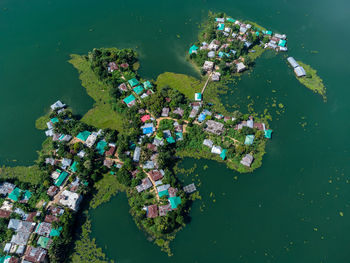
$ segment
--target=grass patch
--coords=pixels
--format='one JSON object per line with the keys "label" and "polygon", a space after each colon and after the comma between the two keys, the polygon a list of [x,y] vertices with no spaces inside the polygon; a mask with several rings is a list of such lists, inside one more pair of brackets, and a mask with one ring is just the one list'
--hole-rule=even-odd
{"label": "grass patch", "polygon": [[326,89],[323,83],[323,80],[317,75],[317,71],[310,66],[300,61],[297,61],[297,63],[304,68],[306,72],[306,76],[304,77],[297,78],[302,84],[315,93],[317,93],[321,95],[325,101],[327,100],[326,93]]}
{"label": "grass patch", "polygon": [[42,183],[43,179],[43,173],[37,165],[32,165],[34,166],[27,166],[7,167],[3,166],[0,170],[0,177],[3,179],[11,179],[18,180],[22,182],[26,182],[31,184],[34,185],[38,185]]}
{"label": "grass patch", "polygon": [[94,186],[97,191],[94,195],[90,203],[90,207],[92,208],[96,208],[97,207],[103,203],[107,202],[115,195],[120,191],[125,191],[126,187],[120,184],[117,180],[115,176],[110,174],[105,174],[103,178],[97,182],[96,182]]}
{"label": "grass patch", "polygon": [[95,100],[94,108],[89,111],[83,116],[82,121],[90,125],[92,125],[98,128],[108,128],[117,130],[122,132],[122,125],[123,121],[122,117],[115,112],[110,103],[109,89],[112,88],[102,82],[101,82],[91,68],[89,61],[86,60],[84,56],[81,56],[73,54],[69,62],[77,69],[79,73],[79,77],[82,82],[82,86],[85,87],[88,94],[91,97]]}
{"label": "grass patch", "polygon": [[204,81],[197,79],[193,77],[182,74],[178,74],[169,72],[165,72],[165,73],[159,75],[157,79],[156,83],[158,87],[168,86],[172,88],[176,89],[182,93],[188,98],[191,100],[194,100],[194,94],[201,91],[205,83]]}
{"label": "grass patch", "polygon": [[40,130],[45,130],[47,129],[47,125],[46,124],[50,119],[49,120],[50,113],[48,113],[43,116],[39,117],[35,122],[35,127]]}

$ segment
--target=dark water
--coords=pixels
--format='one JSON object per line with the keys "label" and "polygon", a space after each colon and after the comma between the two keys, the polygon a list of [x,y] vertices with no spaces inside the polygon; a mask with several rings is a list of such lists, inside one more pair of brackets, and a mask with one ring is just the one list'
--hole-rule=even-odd
{"label": "dark water", "polygon": [[[94,237],[110,258],[122,262],[213,262],[349,262],[350,226],[350,201],[349,184],[350,162],[348,137],[350,133],[348,73],[350,68],[348,61],[349,25],[350,2],[346,1],[255,1],[68,1],[0,1],[0,77],[1,81],[0,112],[0,164],[17,164],[9,161],[15,159],[20,163],[29,163],[36,158],[35,150],[40,148],[42,133],[35,130],[34,120],[45,112],[51,102],[59,98],[70,104],[76,112],[83,114],[91,107],[92,101],[85,93],[73,68],[67,62],[71,53],[85,53],[94,47],[107,46],[132,47],[137,49],[141,58],[141,74],[152,79],[165,70],[196,75],[183,58],[188,47],[196,38],[199,23],[205,18],[208,10],[223,11],[237,18],[245,18],[288,35],[289,54],[316,68],[327,86],[328,103],[299,84],[286,64],[284,57],[267,53],[259,59],[253,72],[244,75],[241,80],[223,100],[225,104],[239,106],[243,111],[253,99],[255,110],[262,112],[266,107],[274,118],[271,125],[275,132],[272,141],[268,144],[262,167],[252,174],[240,175],[212,161],[185,159],[181,165],[188,168],[196,163],[198,167],[190,179],[201,182],[200,192],[204,199],[195,203],[192,212],[192,222],[180,233],[172,244],[174,256],[169,258],[147,240],[134,224],[128,212],[129,208],[125,196],[119,195],[110,202],[92,211]],[[278,103],[283,103],[283,109],[278,109]],[[275,101],[277,108],[271,107]],[[283,113],[277,114],[276,109]]]}

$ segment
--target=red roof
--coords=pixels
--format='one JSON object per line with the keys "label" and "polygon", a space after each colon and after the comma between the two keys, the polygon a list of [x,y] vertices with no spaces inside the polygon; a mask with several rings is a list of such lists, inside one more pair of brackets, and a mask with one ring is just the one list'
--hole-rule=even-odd
{"label": "red roof", "polygon": [[45,249],[41,248],[40,247],[36,248],[29,246],[28,246],[24,256],[24,259],[31,262],[44,262],[45,258],[46,258],[47,252]]}
{"label": "red roof", "polygon": [[44,221],[48,223],[57,222],[59,221],[59,218],[55,217],[57,216],[51,215],[46,215]]}
{"label": "red roof", "polygon": [[148,145],[147,143],[147,147],[150,151],[151,150],[155,152],[157,151],[157,146],[154,144],[149,143]]}
{"label": "red roof", "polygon": [[30,222],[34,222],[34,218],[37,214],[37,212],[32,212],[31,214],[30,212],[26,220],[26,221]]}
{"label": "red roof", "polygon": [[162,177],[163,179],[163,176],[160,171],[156,170],[153,170],[149,172],[149,174],[151,178],[153,181],[157,181],[161,179]]}
{"label": "red roof", "polygon": [[58,187],[51,185],[53,186],[50,186],[47,192],[48,195],[52,197],[52,196],[56,195],[56,194],[58,191]]}
{"label": "red roof", "polygon": [[155,205],[151,205],[147,207],[147,217],[149,218],[153,218],[158,217],[158,209],[157,205],[153,204]]}
{"label": "red roof", "polygon": [[108,151],[105,152],[106,157],[107,156],[111,156],[115,153],[116,147],[115,146],[111,146]]}
{"label": "red roof", "polygon": [[124,68],[128,68],[129,66],[129,64],[127,63],[124,63],[120,64],[120,67]]}
{"label": "red roof", "polygon": [[141,117],[141,121],[143,122],[147,122],[145,121],[150,120],[150,115],[145,115]]}
{"label": "red roof", "polygon": [[0,210],[0,218],[9,218],[11,214],[11,211],[4,210]]}
{"label": "red roof", "polygon": [[254,123],[254,128],[256,128],[260,130],[264,130],[263,124],[261,123]]}

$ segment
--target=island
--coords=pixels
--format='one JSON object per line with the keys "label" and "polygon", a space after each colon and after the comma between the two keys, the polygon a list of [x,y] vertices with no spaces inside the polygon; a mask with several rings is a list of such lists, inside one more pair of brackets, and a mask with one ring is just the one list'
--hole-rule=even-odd
{"label": "island", "polygon": [[[79,73],[79,77],[88,94],[95,100],[94,106],[82,117],[76,116],[69,106],[59,100],[50,106],[50,110],[36,121],[36,127],[44,131],[47,137],[38,153],[38,159],[32,167],[1,167],[0,172],[0,238],[4,261],[19,262],[20,258],[29,262],[63,262],[69,258],[73,262],[85,262],[93,260],[108,262],[104,254],[89,237],[91,223],[86,210],[97,207],[119,192],[125,192],[130,206],[130,212],[137,226],[153,242],[171,256],[170,243],[181,229],[191,220],[189,214],[192,203],[201,196],[195,184],[183,185],[177,176],[175,166],[184,157],[207,158],[224,164],[229,168],[241,173],[250,173],[261,166],[266,144],[272,137],[272,131],[269,127],[270,116],[242,113],[237,110],[229,113],[220,102],[220,95],[234,78],[253,67],[256,59],[268,48],[282,53],[287,51],[286,35],[273,33],[249,21],[240,22],[225,15],[210,13],[199,36],[199,41],[191,46],[188,53],[188,59],[201,74],[201,79],[168,72],[159,75],[156,81],[143,78],[138,72],[139,64],[137,54],[133,49],[95,48],[86,55],[72,55],[69,61]],[[307,66],[299,62],[299,66],[309,70]],[[80,237],[76,237],[71,233],[80,233]]]}

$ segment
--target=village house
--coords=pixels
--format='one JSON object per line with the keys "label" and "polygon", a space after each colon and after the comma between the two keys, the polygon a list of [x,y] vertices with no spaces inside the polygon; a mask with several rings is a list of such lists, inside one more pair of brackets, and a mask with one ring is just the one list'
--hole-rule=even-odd
{"label": "village house", "polygon": [[152,181],[155,182],[163,178],[164,175],[164,171],[163,174],[161,171],[157,170],[153,170],[149,172],[149,175]]}
{"label": "village house", "polygon": [[241,72],[245,70],[246,70],[246,66],[241,62],[240,62],[236,64],[237,70],[237,72]]}
{"label": "village house", "polygon": [[47,195],[49,195],[51,197],[55,196],[58,192],[59,190],[60,189],[56,186],[52,185],[52,187],[51,185],[47,191]]}
{"label": "village house", "polygon": [[220,81],[220,79],[221,73],[219,72],[214,72],[212,75],[212,81]]}
{"label": "village house", "polygon": [[25,253],[24,258],[26,260],[30,262],[38,263],[45,262],[47,254],[47,250],[44,249],[40,247],[36,247],[28,246]]}
{"label": "village house", "polygon": [[59,100],[57,101],[53,104],[50,106],[53,111],[56,110],[63,108],[67,105],[65,104],[64,104]]}
{"label": "village house", "polygon": [[194,183],[188,185],[184,187],[183,188],[184,192],[188,194],[190,194],[196,191],[196,188]]}
{"label": "village house", "polygon": [[124,83],[123,83],[119,85],[118,88],[121,92],[127,92],[128,90],[127,85]]}
{"label": "village house", "polygon": [[119,69],[118,65],[114,62],[109,62],[108,66],[107,68],[109,73],[115,72],[114,71]]}
{"label": "village house", "polygon": [[82,196],[76,193],[66,190],[64,190],[61,194],[59,198],[59,202],[60,204],[69,208],[75,211],[77,211],[79,208],[80,203],[82,199]]}
{"label": "village house", "polygon": [[148,177],[147,177],[143,179],[142,178],[142,183],[140,185],[136,186],[137,191],[140,192],[141,192],[148,189],[152,187],[152,183]]}
{"label": "village house", "polygon": [[208,71],[212,71],[214,67],[214,62],[209,61],[205,61],[203,66],[203,70]]}
{"label": "village house", "polygon": [[221,135],[223,133],[224,129],[224,124],[212,120],[208,120],[206,123],[207,127],[205,129],[206,131],[217,135]]}
{"label": "village house", "polygon": [[156,204],[152,204],[154,205],[147,206],[147,218],[154,218],[158,217],[158,206]]}
{"label": "village house", "polygon": [[169,113],[170,109],[168,108],[163,108],[162,110],[161,117],[168,117],[169,115]]}
{"label": "village house", "polygon": [[137,146],[134,151],[133,157],[133,161],[135,162],[139,162],[141,153],[141,148]]}
{"label": "village house", "polygon": [[243,157],[240,163],[245,166],[250,167],[254,159],[252,155],[250,154],[246,154],[245,157]]}
{"label": "village house", "polygon": [[184,114],[184,110],[179,107],[177,107],[177,108],[173,110],[173,114],[176,114],[181,116],[182,118]]}
{"label": "village house", "polygon": [[212,153],[220,155],[222,152],[222,148],[220,146],[216,146],[214,145],[211,150],[211,154]]}
{"label": "village house", "polygon": [[105,159],[103,165],[107,167],[107,168],[111,168],[113,166],[114,162],[114,160],[110,159]]}
{"label": "village house", "polygon": [[209,139],[204,139],[203,144],[204,145],[210,148],[214,147],[213,146],[213,142]]}

